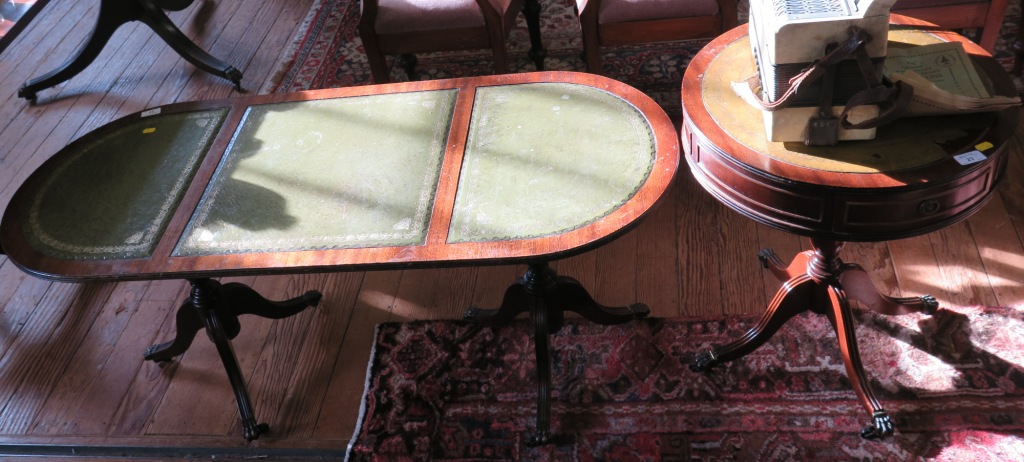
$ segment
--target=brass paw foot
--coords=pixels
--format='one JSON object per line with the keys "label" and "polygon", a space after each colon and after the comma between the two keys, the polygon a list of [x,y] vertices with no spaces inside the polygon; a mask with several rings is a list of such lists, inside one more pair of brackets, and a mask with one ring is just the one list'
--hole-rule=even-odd
{"label": "brass paw foot", "polygon": [[534,433],[526,443],[528,447],[536,447],[546,445],[552,443],[551,435],[549,431],[538,431]]}
{"label": "brass paw foot", "polygon": [[925,314],[930,315],[934,315],[937,311],[939,304],[936,298],[930,295],[923,295],[919,297],[922,305],[922,310]]}
{"label": "brass paw foot", "polygon": [[629,305],[626,309],[626,312],[635,319],[644,319],[650,315],[650,308],[646,304],[638,303]]}
{"label": "brass paw foot", "polygon": [[246,440],[250,442],[256,440],[264,433],[269,432],[269,425],[265,423],[261,423],[257,424],[255,420],[248,420],[243,423],[243,435]]}
{"label": "brass paw foot", "polygon": [[235,87],[235,91],[240,93],[244,93],[245,91],[241,85],[241,81],[243,77],[241,72],[237,69],[233,67],[229,66],[224,72],[224,77],[233,83]]}
{"label": "brass paw foot", "polygon": [[869,426],[862,429],[860,434],[863,439],[878,439],[892,435],[894,431],[894,427],[890,417],[885,410],[877,410],[872,415],[872,425]]}
{"label": "brass paw foot", "polygon": [[697,354],[693,362],[690,366],[690,369],[695,372],[705,372],[709,370],[713,367],[719,364],[718,358],[716,356],[713,351],[709,351]]}

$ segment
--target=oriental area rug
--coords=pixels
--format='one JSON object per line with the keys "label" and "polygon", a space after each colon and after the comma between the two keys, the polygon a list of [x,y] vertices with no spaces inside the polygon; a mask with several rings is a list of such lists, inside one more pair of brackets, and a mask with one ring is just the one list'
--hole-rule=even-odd
{"label": "oriental area rug", "polygon": [[1024,460],[1024,307],[943,309],[933,316],[917,314],[889,317],[858,311],[856,332],[867,377],[897,426],[894,436],[881,440],[863,440],[858,432],[870,420],[851,389],[832,328],[825,317],[808,313],[794,318],[763,346],[745,357],[701,374],[688,369],[695,354],[738,338],[757,322],[754,316],[738,316],[725,319],[649,319],[608,327],[573,318],[552,338],[552,429],[558,443],[540,447],[527,447],[536,412],[536,387],[531,324],[523,319],[501,328],[476,328],[461,320],[379,324],[360,419],[349,449],[349,461],[433,460],[442,461],[896,460],[993,461]]}

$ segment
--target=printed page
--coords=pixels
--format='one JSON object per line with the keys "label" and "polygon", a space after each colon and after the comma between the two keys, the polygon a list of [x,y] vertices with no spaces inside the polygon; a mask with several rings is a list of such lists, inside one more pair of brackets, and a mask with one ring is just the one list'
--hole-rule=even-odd
{"label": "printed page", "polygon": [[914,96],[906,115],[932,115],[962,112],[973,112],[992,111],[1020,104],[1020,97],[990,96],[970,59],[959,42],[947,42],[935,44],[903,48],[889,47],[885,65],[885,74],[891,81],[901,81],[914,87]]}

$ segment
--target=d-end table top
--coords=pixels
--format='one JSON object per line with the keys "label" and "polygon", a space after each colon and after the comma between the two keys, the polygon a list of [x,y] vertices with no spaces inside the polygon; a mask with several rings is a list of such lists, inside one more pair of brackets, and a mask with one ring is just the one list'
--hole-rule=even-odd
{"label": "d-end table top", "polygon": [[155,108],[119,119],[74,141],[41,166],[14,195],[0,225],[0,241],[11,259],[26,271],[48,279],[77,280],[190,277],[257,273],[519,262],[570,255],[597,246],[627,230],[665,193],[678,167],[678,137],[668,117],[649,97],[620,82],[594,75],[568,72],[544,72],[344,88],[176,104]]}

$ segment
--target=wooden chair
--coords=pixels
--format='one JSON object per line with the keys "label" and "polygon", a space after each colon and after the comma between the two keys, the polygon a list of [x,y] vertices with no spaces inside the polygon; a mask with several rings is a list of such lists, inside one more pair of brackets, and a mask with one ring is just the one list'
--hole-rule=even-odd
{"label": "wooden chair", "polygon": [[358,27],[375,83],[390,82],[390,71],[384,55],[401,55],[400,62],[411,80],[415,79],[415,53],[491,48],[496,73],[508,73],[508,61],[505,42],[516,21],[517,14],[522,10],[530,32],[531,48],[529,55],[539,70],[543,70],[544,51],[540,40],[539,25],[540,6],[537,0],[363,0],[361,4],[361,17]]}
{"label": "wooden chair", "polygon": [[947,29],[967,29],[980,28],[981,35],[978,43],[989,52],[994,51],[1004,17],[1010,0],[898,0],[890,11],[930,22]]}
{"label": "wooden chair", "polygon": [[738,24],[736,0],[576,0],[576,6],[582,30],[584,53],[588,72],[601,73],[601,60],[600,47],[703,38],[713,38]]}

